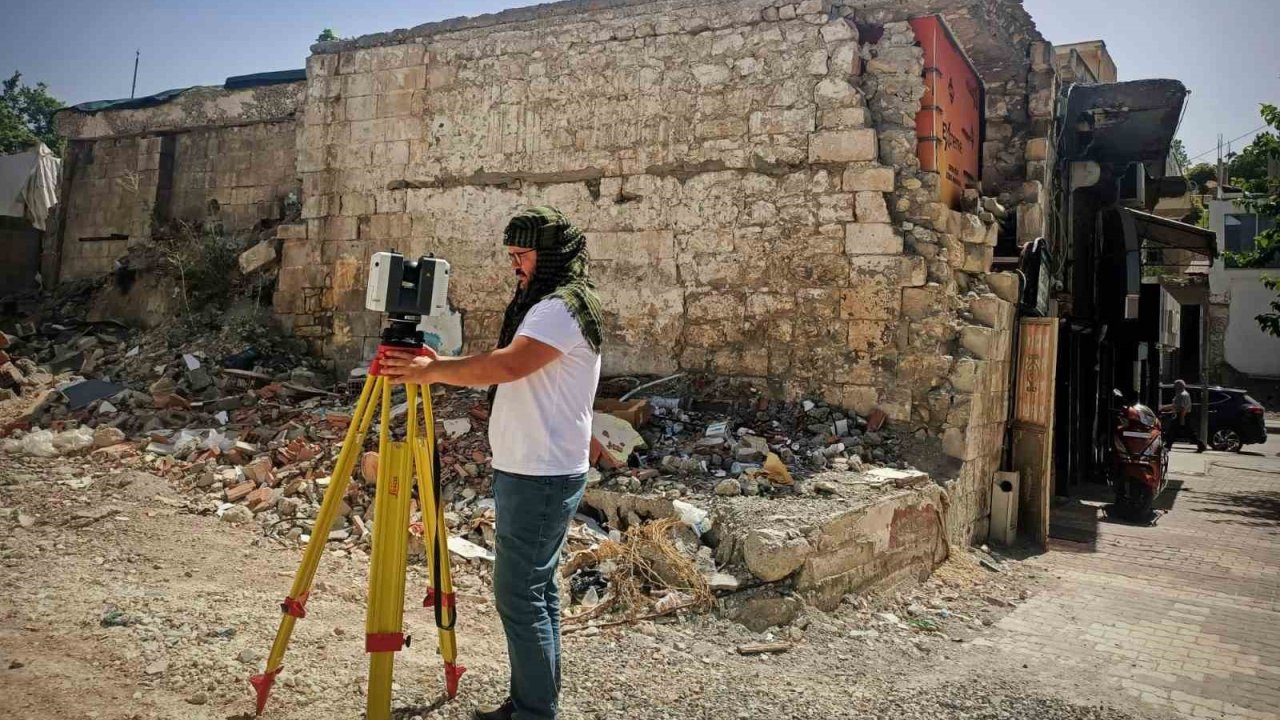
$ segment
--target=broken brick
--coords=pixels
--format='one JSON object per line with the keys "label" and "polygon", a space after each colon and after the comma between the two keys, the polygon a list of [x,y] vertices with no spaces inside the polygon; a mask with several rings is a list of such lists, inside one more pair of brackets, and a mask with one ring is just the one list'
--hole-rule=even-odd
{"label": "broken brick", "polygon": [[256,489],[256,484],[252,482],[244,482],[231,487],[226,490],[226,502],[237,502],[246,497]]}
{"label": "broken brick", "polygon": [[273,473],[273,465],[269,456],[261,456],[244,465],[244,472],[246,477],[255,483],[273,485],[275,484],[275,479]]}
{"label": "broken brick", "polygon": [[274,507],[279,498],[279,493],[276,489],[268,487],[263,487],[254,490],[247,495],[245,499],[246,507],[256,513]]}

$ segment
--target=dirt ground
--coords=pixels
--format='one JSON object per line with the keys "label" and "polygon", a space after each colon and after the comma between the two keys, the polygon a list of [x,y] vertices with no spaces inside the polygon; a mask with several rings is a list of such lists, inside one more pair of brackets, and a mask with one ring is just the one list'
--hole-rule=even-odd
{"label": "dirt ground", "polygon": [[[33,720],[49,718],[236,720],[254,716],[248,676],[261,670],[301,550],[264,537],[256,526],[236,527],[197,512],[167,481],[139,471],[99,466],[81,458],[40,459],[0,456],[0,717]],[[565,635],[564,718],[1064,718],[1161,718],[1120,693],[1101,693],[1109,679],[1084,669],[1062,678],[1051,662],[1029,667],[990,641],[1003,617],[1059,582],[1051,574],[1010,560],[999,573],[983,569],[962,550],[926,586],[877,601],[854,599],[833,614],[809,611],[794,626],[759,635],[709,613],[620,628],[592,629]],[[325,556],[306,619],[300,621],[265,717],[283,719],[362,718],[367,661],[362,644],[367,557],[334,552]],[[456,701],[441,703],[442,676],[430,613],[419,606],[425,580],[421,566],[410,567],[407,623],[415,643],[397,657],[396,718],[465,718],[475,704],[500,699],[506,682],[505,646],[482,566],[458,566],[460,660],[469,668]],[[790,639],[796,645],[786,654],[741,656],[734,649],[743,643]]]}

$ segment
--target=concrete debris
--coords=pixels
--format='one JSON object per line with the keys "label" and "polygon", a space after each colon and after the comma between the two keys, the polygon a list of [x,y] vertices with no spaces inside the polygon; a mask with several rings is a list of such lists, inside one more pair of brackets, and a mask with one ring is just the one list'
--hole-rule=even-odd
{"label": "concrete debris", "polygon": [[238,262],[241,272],[247,275],[262,269],[274,262],[278,256],[278,251],[274,240],[265,240],[241,253],[238,258]]}

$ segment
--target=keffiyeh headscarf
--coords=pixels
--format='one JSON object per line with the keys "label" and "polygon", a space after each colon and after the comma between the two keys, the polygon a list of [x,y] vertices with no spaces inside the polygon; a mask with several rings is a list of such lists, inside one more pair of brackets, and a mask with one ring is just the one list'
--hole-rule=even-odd
{"label": "keffiyeh headscarf", "polygon": [[498,343],[499,348],[507,346],[514,340],[517,329],[531,308],[545,298],[561,299],[577,322],[586,341],[594,352],[599,353],[602,340],[602,313],[600,303],[588,273],[589,260],[585,237],[558,209],[542,205],[524,211],[511,218],[504,234],[504,245],[537,250],[537,265],[527,288],[517,288],[515,295],[506,309]]}

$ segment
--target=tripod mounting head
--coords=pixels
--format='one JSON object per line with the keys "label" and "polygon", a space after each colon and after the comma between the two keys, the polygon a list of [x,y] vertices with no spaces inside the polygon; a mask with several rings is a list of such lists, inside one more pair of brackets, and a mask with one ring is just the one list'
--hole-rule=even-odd
{"label": "tripod mounting head", "polygon": [[387,314],[389,323],[381,335],[384,344],[408,347],[422,347],[424,335],[416,328],[423,315],[440,316],[448,313],[447,295],[450,267],[447,261],[424,255],[415,260],[408,260],[402,255],[393,251],[376,253],[371,257],[366,296],[366,309]]}

